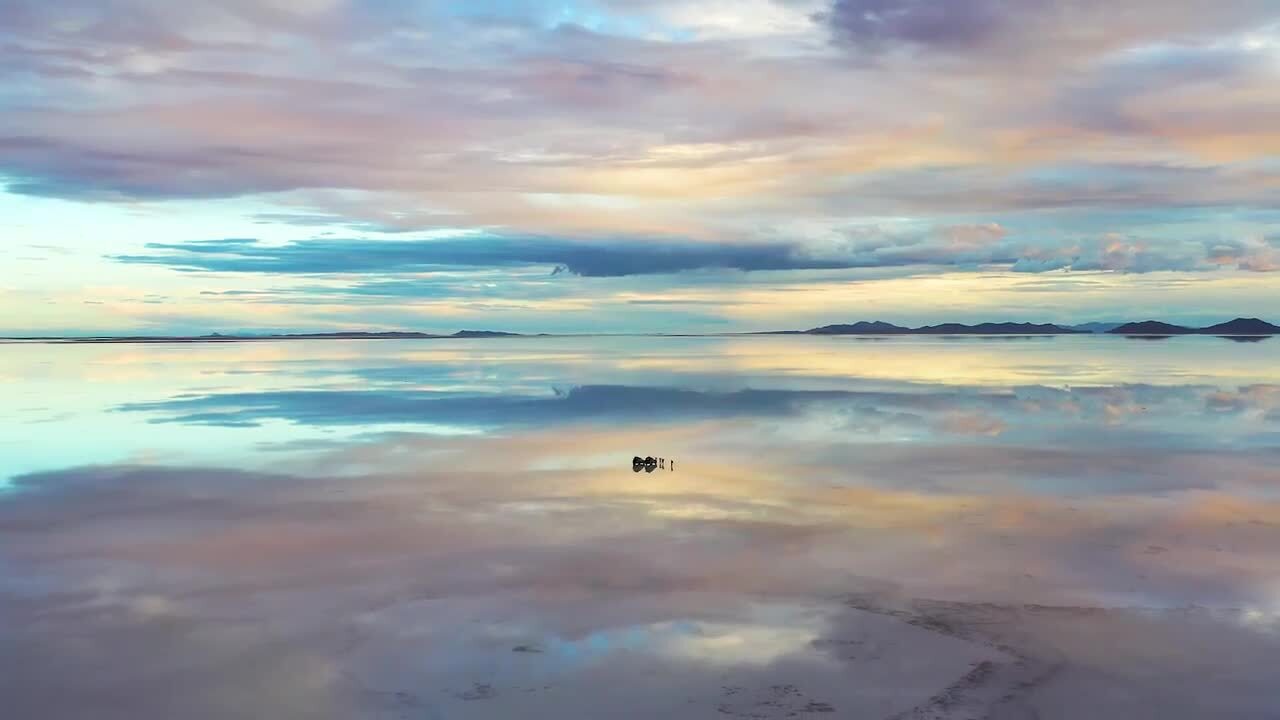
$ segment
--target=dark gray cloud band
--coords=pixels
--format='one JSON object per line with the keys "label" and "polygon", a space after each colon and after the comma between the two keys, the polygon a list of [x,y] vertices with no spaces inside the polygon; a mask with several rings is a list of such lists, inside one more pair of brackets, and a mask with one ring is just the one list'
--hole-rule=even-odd
{"label": "dark gray cloud band", "polygon": [[1272,242],[1263,239],[1162,242],[1113,235],[1088,239],[1039,242],[1008,237],[1005,228],[993,224],[944,227],[921,233],[887,233],[876,229],[854,232],[821,243],[775,242],[741,244],[626,238],[585,241],[546,237],[518,237],[495,235],[376,242],[360,239],[318,238],[271,246],[249,238],[148,244],[151,253],[112,256],[123,263],[155,265],[190,271],[286,274],[409,273],[456,268],[489,269],[547,266],[552,274],[566,272],[585,277],[620,277],[708,270],[766,271],[889,268],[974,268],[1004,265],[1019,273],[1065,270],[1134,272],[1201,271],[1227,267],[1266,272],[1280,268],[1280,253]]}
{"label": "dark gray cloud band", "polygon": [[207,271],[289,273],[401,272],[422,271],[451,267],[504,267],[530,265],[549,265],[581,276],[604,277],[665,273],[706,268],[722,268],[742,270],[799,269],[831,269],[849,266],[839,261],[799,258],[787,244],[733,245],[664,242],[638,243],[615,241],[588,243],[546,238],[466,237],[448,239],[388,242],[342,239],[314,239],[282,246],[269,246],[242,239],[147,245],[158,254],[116,256],[117,260],[130,263],[152,264]]}
{"label": "dark gray cloud band", "polygon": [[1054,57],[1066,62],[1085,60],[1118,47],[1138,47],[1172,41],[1192,43],[1245,28],[1265,26],[1280,16],[1275,4],[1261,0],[1181,0],[1173,4],[1160,0],[1132,0],[1119,12],[1114,3],[1095,0],[834,0],[828,11],[817,14],[817,19],[827,25],[835,42],[863,52],[884,52],[905,49],[974,57],[996,57],[1013,50],[1024,52],[1028,61]]}
{"label": "dark gray cloud band", "polygon": [[415,272],[454,267],[489,268],[543,265],[585,277],[615,277],[710,269],[727,269],[745,271],[778,270],[812,270],[914,265],[931,260],[943,264],[1014,262],[1018,258],[981,253],[963,257],[930,257],[919,242],[893,243],[828,252],[788,243],[721,244],[686,241],[621,239],[590,242],[540,237],[485,236],[387,242],[352,239],[312,239],[275,247],[244,239],[148,244],[155,254],[114,256],[121,262],[167,266],[187,270],[271,273],[320,273]]}

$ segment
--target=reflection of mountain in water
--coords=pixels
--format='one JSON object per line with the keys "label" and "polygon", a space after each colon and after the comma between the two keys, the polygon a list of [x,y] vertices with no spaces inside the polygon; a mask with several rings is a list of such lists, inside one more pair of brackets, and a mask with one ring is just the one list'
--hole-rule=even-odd
{"label": "reflection of mountain in water", "polygon": [[969,325],[958,323],[948,323],[910,328],[879,321],[861,321],[851,324],[836,324],[814,328],[802,332],[814,335],[1010,335],[1042,335],[1075,334],[1079,331],[1052,324],[1044,324],[1005,322],[991,322]]}

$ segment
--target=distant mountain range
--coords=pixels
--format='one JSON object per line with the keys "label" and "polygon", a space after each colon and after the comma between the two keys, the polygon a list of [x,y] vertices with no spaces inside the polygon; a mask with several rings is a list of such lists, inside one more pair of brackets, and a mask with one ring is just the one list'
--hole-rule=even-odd
{"label": "distant mountain range", "polygon": [[1071,325],[1070,328],[1075,330],[1090,333],[1105,333],[1124,324],[1123,322],[1092,322],[1080,324]]}
{"label": "distant mountain range", "polygon": [[827,334],[837,335],[842,334],[873,334],[877,335],[908,334],[913,332],[907,328],[880,321],[862,321],[852,324],[837,324],[814,328],[804,332],[808,334],[816,334],[820,335]]}
{"label": "distant mountain range", "polygon": [[1280,334],[1280,327],[1256,318],[1239,318],[1203,328],[1192,328],[1152,320],[1126,323],[1098,322],[1072,326],[1049,324],[995,322],[972,324],[948,323],[911,328],[880,321],[862,321],[851,324],[833,324],[802,331],[787,331],[769,334],[852,335],[1046,335],[1100,333],[1134,336],[1164,336],[1196,334],[1230,336],[1263,336]]}
{"label": "distant mountain range", "polygon": [[[1038,336],[1043,335],[1102,334],[1157,338],[1179,335],[1210,335],[1243,339],[1280,335],[1280,327],[1257,318],[1238,318],[1199,329],[1152,320],[1134,322],[1095,322],[1069,326],[1044,323],[991,322],[974,324],[946,323],[912,328],[881,321],[861,321],[850,324],[834,324],[802,330],[737,333],[714,333],[707,336],[762,335],[855,335],[874,336],[917,335]],[[113,336],[91,337],[8,337],[0,340],[16,340],[85,343],[182,343],[320,339],[439,339],[462,338],[545,337],[550,334],[527,335],[518,333],[483,330],[461,330],[451,334],[436,334],[406,331],[261,334],[211,334],[199,336]],[[633,335],[659,335],[639,333],[621,333]],[[680,336],[700,336],[693,333]]]}
{"label": "distant mountain range", "polygon": [[1198,330],[1188,327],[1175,325],[1159,321],[1150,320],[1145,321],[1125,323],[1106,332],[1111,334],[1132,335],[1153,335],[1160,336],[1196,334]]}
{"label": "distant mountain range", "polygon": [[[467,338],[496,337],[520,337],[524,335],[517,333],[496,331],[474,330],[461,330],[455,333],[450,337]],[[539,335],[546,335],[544,333]]]}
{"label": "distant mountain range", "polygon": [[1280,334],[1280,327],[1257,318],[1237,318],[1233,320],[1201,328],[1193,328],[1151,320],[1139,322],[1126,323],[1107,331],[1112,334],[1165,336],[1194,334],[1228,336],[1259,336]]}

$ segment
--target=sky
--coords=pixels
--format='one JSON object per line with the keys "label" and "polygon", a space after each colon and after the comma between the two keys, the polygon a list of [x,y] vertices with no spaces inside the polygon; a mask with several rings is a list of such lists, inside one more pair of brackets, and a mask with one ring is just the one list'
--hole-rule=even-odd
{"label": "sky", "polygon": [[906,324],[991,320],[1070,322],[1156,318],[1195,324],[1256,315],[1280,322],[1280,245],[1280,5],[1272,0],[950,0],[610,0],[462,2],[363,0],[0,0],[0,335],[304,331],[308,330],[715,331],[787,329],[873,318]]}

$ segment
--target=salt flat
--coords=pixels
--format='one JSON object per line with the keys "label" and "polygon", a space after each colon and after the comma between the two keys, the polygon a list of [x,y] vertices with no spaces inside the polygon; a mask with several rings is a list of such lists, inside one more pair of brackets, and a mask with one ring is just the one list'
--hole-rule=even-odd
{"label": "salt flat", "polygon": [[[448,348],[410,343],[311,343],[132,347],[117,345],[6,349],[0,367],[14,401],[0,416],[6,461],[0,507],[0,696],[17,718],[145,718],[840,717],[873,718],[1275,718],[1280,710],[1272,685],[1280,635],[1279,361],[1266,343],[1241,346],[1195,337],[1147,362],[1148,343],[1124,353],[1082,337],[999,344],[915,339],[873,344],[793,338],[668,339],[621,348],[560,339],[461,341]],[[635,454],[677,458],[677,471],[632,472]]]}

